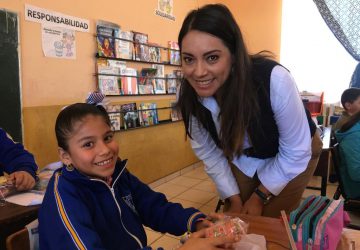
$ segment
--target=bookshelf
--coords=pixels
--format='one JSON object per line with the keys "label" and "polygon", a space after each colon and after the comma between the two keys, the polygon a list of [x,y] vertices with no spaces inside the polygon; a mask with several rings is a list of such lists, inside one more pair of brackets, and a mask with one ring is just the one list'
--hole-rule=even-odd
{"label": "bookshelf", "polygon": [[109,114],[112,125],[114,131],[128,131],[171,123],[179,120],[179,116],[172,107],[176,97],[176,92],[182,78],[182,73],[180,69],[180,52],[176,42],[168,42],[170,47],[165,47],[158,44],[146,42],[149,35],[134,31],[121,31],[119,26],[115,25],[98,24],[96,37],[97,51],[95,55],[96,61],[96,71],[94,75],[97,81],[97,87],[98,91],[111,98],[111,103],[106,107]]}

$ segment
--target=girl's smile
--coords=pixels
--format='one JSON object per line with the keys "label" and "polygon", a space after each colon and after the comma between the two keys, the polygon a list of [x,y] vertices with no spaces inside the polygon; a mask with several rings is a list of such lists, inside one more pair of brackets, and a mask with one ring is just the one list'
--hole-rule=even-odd
{"label": "girl's smile", "polygon": [[106,178],[112,175],[113,173],[118,156],[118,145],[114,138],[114,133],[101,116],[87,115],[80,121],[74,124],[73,132],[68,140],[68,151],[60,150],[60,155],[66,165],[71,164],[81,172],[87,176],[99,178]]}

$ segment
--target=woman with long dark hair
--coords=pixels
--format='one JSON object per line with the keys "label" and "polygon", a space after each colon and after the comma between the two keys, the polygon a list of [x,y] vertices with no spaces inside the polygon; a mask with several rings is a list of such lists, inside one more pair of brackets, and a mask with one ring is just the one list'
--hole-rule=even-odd
{"label": "woman with long dark hair", "polygon": [[[179,91],[178,107],[181,111],[187,135],[191,138],[192,147],[196,155],[204,162],[206,171],[214,181],[221,197],[226,200],[226,210],[259,215],[278,216],[280,210],[290,211],[298,206],[303,192],[315,169],[322,146],[320,138],[312,121],[308,120],[294,80],[288,70],[269,58],[267,53],[252,55],[248,53],[238,25],[228,8],[219,4],[210,4],[190,12],[184,20],[178,39],[181,52],[184,79]],[[313,134],[313,157],[311,150],[312,138]],[[310,131],[309,122],[313,127]]]}

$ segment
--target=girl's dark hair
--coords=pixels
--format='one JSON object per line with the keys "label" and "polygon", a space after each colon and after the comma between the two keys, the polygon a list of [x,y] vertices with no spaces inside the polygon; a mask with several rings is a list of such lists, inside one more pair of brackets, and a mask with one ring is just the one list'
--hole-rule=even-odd
{"label": "girl's dark hair", "polygon": [[63,109],[59,114],[56,120],[55,126],[55,130],[58,146],[67,151],[68,149],[68,140],[71,136],[73,132],[74,126],[77,122],[81,121],[88,115],[101,116],[104,120],[105,123],[111,127],[111,123],[108,115],[105,109],[101,105],[96,106],[92,104],[82,103],[77,103],[70,105]]}
{"label": "girl's dark hair", "polygon": [[[243,146],[244,137],[249,125],[250,120],[257,120],[259,106],[255,90],[253,86],[252,69],[252,60],[262,58],[261,54],[250,56],[245,45],[240,29],[230,11],[226,6],[219,4],[209,4],[190,12],[186,17],[179,32],[178,41],[181,51],[183,38],[192,30],[196,30],[210,34],[222,40],[223,44],[228,48],[232,56],[232,67],[229,77],[216,94],[216,98],[220,108],[220,120],[221,126],[219,138],[221,146],[226,156],[231,160],[234,154],[241,155]],[[179,93],[179,98],[177,106],[181,111],[187,135],[191,138],[191,115],[195,116],[206,129],[208,129],[205,114],[201,112],[201,108],[198,95],[186,79],[183,79]]]}
{"label": "girl's dark hair", "polygon": [[357,123],[360,121],[360,111],[356,113],[349,118],[348,121],[341,126],[340,132],[345,132],[349,130],[351,128]]}

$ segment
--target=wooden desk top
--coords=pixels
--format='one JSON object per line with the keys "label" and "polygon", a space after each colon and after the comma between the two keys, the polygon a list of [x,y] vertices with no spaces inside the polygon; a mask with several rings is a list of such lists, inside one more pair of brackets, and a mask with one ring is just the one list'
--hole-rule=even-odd
{"label": "wooden desk top", "polygon": [[249,224],[249,228],[248,233],[251,233],[260,235],[264,235],[267,242],[267,250],[277,250],[290,249],[290,245],[284,225],[281,219],[259,216],[253,216],[242,214],[239,215],[231,214],[233,216],[237,216]]}
{"label": "wooden desk top", "polygon": [[22,206],[7,202],[6,202],[4,206],[0,206],[0,249],[5,249],[5,243],[6,237],[13,233],[22,229],[28,224],[34,220],[38,217],[38,210],[41,205],[31,206]]}
{"label": "wooden desk top", "polygon": [[40,205],[32,206],[22,206],[15,204],[7,202],[6,202],[4,206],[0,206],[0,225],[2,226],[5,224],[13,222],[14,220],[18,220],[20,216],[29,216],[35,214],[37,214],[38,208],[39,210]]}

